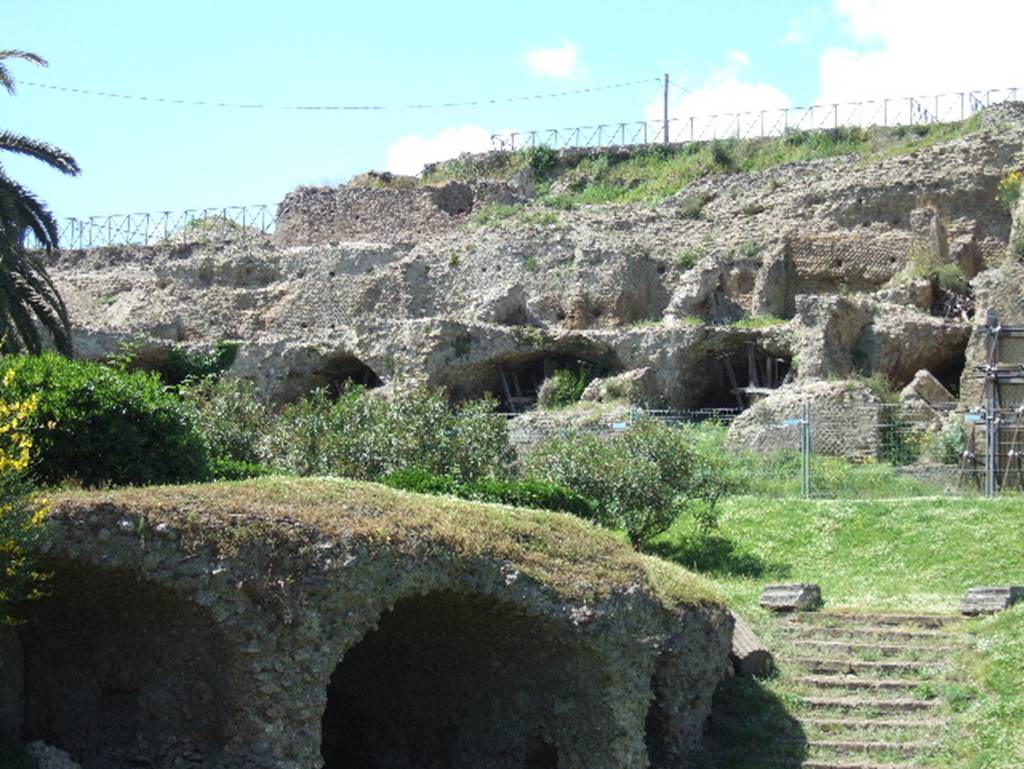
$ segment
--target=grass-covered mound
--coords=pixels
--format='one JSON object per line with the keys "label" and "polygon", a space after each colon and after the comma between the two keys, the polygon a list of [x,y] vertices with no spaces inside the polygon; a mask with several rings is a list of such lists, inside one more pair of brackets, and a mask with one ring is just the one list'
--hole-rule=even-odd
{"label": "grass-covered mound", "polygon": [[[760,139],[731,139],[631,148],[611,148],[558,153],[544,146],[511,152],[456,159],[437,164],[426,171],[423,182],[430,184],[453,180],[469,181],[484,178],[510,178],[528,167],[539,181],[539,202],[557,208],[594,204],[655,202],[678,193],[694,181],[707,175],[763,171],[790,163],[856,154],[866,161],[906,153],[971,134],[980,128],[980,114],[962,122],[894,127],[845,127],[816,131],[794,131],[783,136]],[[565,178],[568,183],[551,192],[551,183]]]}
{"label": "grass-covered mound", "polygon": [[98,505],[112,505],[132,517],[144,516],[150,526],[165,520],[183,524],[205,540],[236,544],[270,532],[286,535],[294,521],[331,536],[344,536],[420,556],[438,547],[467,559],[492,558],[549,587],[566,599],[598,599],[638,587],[645,588],[667,606],[720,602],[709,581],[673,564],[636,553],[620,536],[572,515],[471,502],[448,497],[428,496],[393,490],[382,485],[331,478],[268,477],[254,480],[187,486],[158,486],[98,492],[72,491],[55,496],[53,515],[86,515]]}

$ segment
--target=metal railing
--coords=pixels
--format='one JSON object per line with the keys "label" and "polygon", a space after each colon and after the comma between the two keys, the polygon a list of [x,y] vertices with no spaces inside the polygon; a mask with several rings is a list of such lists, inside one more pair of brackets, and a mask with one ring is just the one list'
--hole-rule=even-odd
{"label": "metal railing", "polygon": [[802,131],[816,131],[846,127],[898,127],[962,121],[984,108],[996,104],[1017,100],[1019,91],[1024,96],[1024,90],[1016,87],[923,96],[914,96],[752,111],[740,111],[698,116],[670,118],[666,123],[663,119],[648,121],[633,121],[493,134],[491,138],[492,150],[512,151],[544,145],[554,149],[607,147],[670,143],[685,143],[733,138],[771,138]]}
{"label": "metal railing", "polygon": [[[1024,89],[1007,88],[920,97],[874,100],[797,108],[726,113],[685,118],[673,118],[668,121],[668,142],[685,143],[728,138],[764,138],[850,126],[913,126],[964,120],[985,107],[1017,99]],[[277,224],[277,206],[258,204],[147,213],[135,213],[62,219],[59,225],[60,246],[69,250],[123,245],[194,244],[222,240],[241,240],[270,235]],[[555,149],[646,145],[665,143],[665,121],[657,120],[497,134],[491,136],[493,149],[509,151],[544,145]],[[41,245],[28,235],[26,245],[31,248]]]}
{"label": "metal railing", "polygon": [[[135,213],[62,219],[59,224],[60,247],[67,249],[83,249],[123,245],[192,244],[223,240],[246,240],[269,235],[275,230],[277,216],[277,206],[258,204],[246,206],[234,206],[148,213]],[[33,237],[28,236],[26,246],[31,248],[41,246]]]}

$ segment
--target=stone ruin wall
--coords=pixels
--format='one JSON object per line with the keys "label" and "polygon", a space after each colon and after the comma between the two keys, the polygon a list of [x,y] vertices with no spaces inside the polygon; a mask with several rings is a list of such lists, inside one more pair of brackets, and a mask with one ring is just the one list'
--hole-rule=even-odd
{"label": "stone ruin wall", "polygon": [[814,294],[850,291],[874,291],[881,287],[903,268],[914,241],[914,237],[907,233],[895,233],[867,235],[845,232],[841,234],[790,237],[787,241],[787,254],[794,279],[793,294]]}
{"label": "stone ruin wall", "polygon": [[468,214],[492,203],[521,203],[525,201],[514,186],[496,182],[450,183],[435,186],[389,187],[382,181],[380,186],[302,187],[288,194],[279,206],[273,243],[282,248],[354,242],[412,244],[453,231],[464,222]]}
{"label": "stone ruin wall", "polygon": [[354,537],[330,536],[297,521],[232,514],[224,541],[206,535],[224,524],[182,514],[153,520],[130,505],[95,503],[57,505],[43,564],[53,575],[49,596],[28,606],[27,623],[0,636],[6,663],[0,670],[0,691],[6,694],[0,728],[66,750],[86,769],[141,766],[169,769],[184,763],[222,769],[343,769],[356,755],[382,769],[403,769],[428,757],[452,769],[486,766],[496,769],[683,769],[711,706],[711,693],[727,668],[732,619],[720,606],[688,606],[671,612],[636,585],[606,598],[570,599],[497,559],[459,555],[438,541],[415,552]]}

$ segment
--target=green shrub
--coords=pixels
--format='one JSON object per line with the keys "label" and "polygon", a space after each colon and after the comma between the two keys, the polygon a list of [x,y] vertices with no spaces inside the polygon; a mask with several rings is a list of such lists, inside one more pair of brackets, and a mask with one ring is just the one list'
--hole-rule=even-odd
{"label": "green shrub", "polygon": [[905,268],[894,278],[894,282],[907,282],[913,280],[927,280],[945,291],[962,295],[969,295],[971,291],[969,283],[960,265],[955,262],[944,262],[939,254],[935,253],[926,243],[916,242],[911,247]]}
{"label": "green shrub", "polygon": [[527,148],[524,152],[526,164],[533,172],[537,180],[543,180],[549,178],[557,166],[558,162],[558,155],[556,151],[545,145]]}
{"label": "green shrub", "polygon": [[122,344],[118,353],[111,357],[108,363],[112,366],[128,372],[147,371],[155,373],[169,386],[177,386],[189,379],[218,376],[232,366],[237,357],[239,343],[231,341],[221,341],[209,352],[188,349],[178,344],[147,350],[145,341],[135,341]]}
{"label": "green shrub", "polygon": [[[72,361],[54,354],[29,357],[13,356],[0,359],[0,377],[5,383],[2,401],[22,400],[38,393],[38,407],[32,420],[35,445],[29,472],[42,483],[55,485],[71,478],[87,486],[191,482],[208,477],[207,450],[181,402],[165,389],[158,376],[146,373],[124,373],[98,363]],[[11,371],[16,372],[10,382],[5,375]]]}
{"label": "green shrub", "polygon": [[956,263],[949,263],[939,266],[934,270],[932,278],[939,287],[945,291],[962,295],[966,295],[970,293],[970,285],[960,265]]}
{"label": "green shrub", "polygon": [[703,247],[698,246],[694,247],[688,247],[679,252],[675,259],[675,265],[682,270],[690,270],[704,257],[705,253]]}
{"label": "green shrub", "polygon": [[586,388],[592,380],[590,369],[582,368],[577,372],[567,369],[557,369],[550,378],[544,382],[541,388],[538,399],[541,406],[547,408],[562,408],[579,402]]}
{"label": "green shrub", "polygon": [[704,528],[714,526],[714,504],[727,489],[726,480],[718,470],[719,460],[709,452],[706,456],[694,448],[694,437],[690,430],[669,427],[650,419],[642,419],[620,436],[607,440],[596,435],[576,433],[543,442],[526,458],[526,478],[537,478],[561,485],[594,502],[596,519],[606,525],[623,529],[633,545],[639,549],[651,538],[666,530],[684,513],[694,513]]}
{"label": "green shrub", "polygon": [[260,462],[263,439],[272,421],[271,409],[260,397],[255,384],[250,381],[234,378],[210,377],[191,379],[179,387],[178,392],[194,423],[206,442],[211,457],[245,463]]}
{"label": "green shrub", "polygon": [[419,469],[405,469],[392,472],[380,479],[381,483],[392,488],[423,494],[446,495],[456,495],[457,483],[453,477],[438,475]]}
{"label": "green shrub", "polygon": [[515,481],[496,478],[481,478],[459,486],[457,491],[458,495],[472,500],[491,502],[520,507],[536,508],[569,513],[587,519],[596,518],[596,507],[594,503],[564,486],[537,479],[519,480]]}
{"label": "green shrub", "polygon": [[738,250],[741,255],[748,258],[752,258],[758,255],[763,250],[763,246],[759,243],[755,241],[749,241],[742,244],[741,245]]}
{"label": "green shrub", "polygon": [[32,501],[33,487],[22,472],[0,471],[0,627],[16,618],[12,616],[12,607],[23,600],[36,596],[43,577],[36,571],[33,549],[45,533],[44,523],[37,515],[37,506]]}
{"label": "green shrub", "polygon": [[450,476],[433,474],[419,469],[409,469],[393,472],[383,477],[380,482],[393,488],[424,494],[445,494],[477,501],[564,512],[588,519],[594,518],[596,514],[595,504],[565,487],[541,480],[511,480],[489,477],[460,483]]}
{"label": "green shrub", "polygon": [[334,471],[336,462],[336,420],[332,419],[333,402],[328,398],[326,389],[316,390],[307,397],[285,407],[272,424],[264,441],[260,447],[263,461],[275,467],[301,476],[326,475]]}
{"label": "green shrub", "polygon": [[266,465],[221,457],[210,460],[209,464],[211,476],[214,480],[233,481],[272,475],[279,475],[281,471]]}
{"label": "green shrub", "polygon": [[418,469],[440,475],[449,475],[461,481],[507,473],[515,457],[508,439],[507,420],[496,412],[496,402],[491,399],[467,402],[454,411],[440,394],[420,389],[385,400],[356,386],[332,403],[324,391],[314,392],[310,397],[284,408],[263,445],[264,462],[299,475],[337,474],[359,479],[374,480],[399,470]]}

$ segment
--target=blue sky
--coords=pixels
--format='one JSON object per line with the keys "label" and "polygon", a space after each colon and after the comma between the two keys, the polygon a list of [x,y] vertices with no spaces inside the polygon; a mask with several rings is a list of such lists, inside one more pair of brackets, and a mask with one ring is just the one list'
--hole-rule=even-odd
{"label": "blue sky", "polygon": [[[4,159],[8,172],[42,196],[61,217],[277,202],[298,184],[339,183],[366,169],[414,171],[426,160],[484,146],[491,131],[639,120],[660,115],[661,88],[655,81],[664,71],[688,91],[672,88],[673,116],[712,112],[983,88],[1024,87],[1024,61],[1018,39],[1024,24],[1024,2],[1013,0],[829,0],[825,2],[570,2],[341,2],[293,0],[289,4],[201,0],[6,0],[6,33],[0,47],[33,50],[50,60],[46,70],[19,61],[9,64],[20,85],[15,98],[3,96],[3,127],[54,143],[77,156],[84,173],[70,180],[28,161]],[[432,110],[302,111],[279,109],[289,105],[392,105],[477,100],[575,90],[643,79],[643,85],[552,99]],[[268,105],[268,109],[212,108],[104,98],[42,88],[29,83],[133,95]]]}

